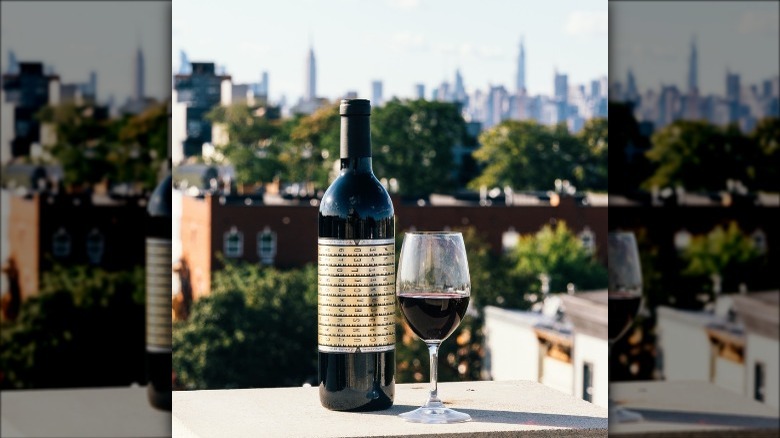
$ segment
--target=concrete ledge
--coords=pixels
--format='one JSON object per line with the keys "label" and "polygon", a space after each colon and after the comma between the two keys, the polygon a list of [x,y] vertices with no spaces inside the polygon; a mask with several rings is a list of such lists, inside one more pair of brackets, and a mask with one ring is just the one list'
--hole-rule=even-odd
{"label": "concrete ledge", "polygon": [[111,387],[109,388],[90,388],[39,390],[10,390],[0,392],[0,434],[3,438],[20,437],[102,437],[170,437],[171,412],[153,409],[147,400],[146,387]]}
{"label": "concrete ledge", "polygon": [[780,433],[780,414],[777,409],[722,388],[708,382],[696,381],[648,381],[615,383],[610,385],[611,396],[619,405],[643,415],[644,421],[611,425],[610,436],[643,437],[721,437],[725,438],[754,437],[778,437]]}
{"label": "concrete ledge", "polygon": [[510,437],[523,436],[546,437],[607,437],[607,410],[571,396],[563,394],[538,383],[529,381],[503,382],[481,381],[444,383],[439,385],[439,395],[448,406],[472,415],[472,422],[446,425],[430,425],[407,423],[396,415],[417,408],[427,398],[428,384],[402,384],[396,386],[395,405],[387,411],[363,413],[332,412],[320,406],[318,388],[286,388],[174,392],[172,429],[175,437],[311,437],[331,438],[342,437],[395,437],[424,436],[441,438],[458,437]]}

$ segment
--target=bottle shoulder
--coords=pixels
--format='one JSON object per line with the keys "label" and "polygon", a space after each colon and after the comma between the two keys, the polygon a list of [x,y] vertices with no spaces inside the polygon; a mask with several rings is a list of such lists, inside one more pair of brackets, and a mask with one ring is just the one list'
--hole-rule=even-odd
{"label": "bottle shoulder", "polygon": [[356,213],[360,216],[385,217],[392,217],[394,213],[392,202],[386,190],[373,173],[365,173],[346,171],[340,174],[328,188],[322,198],[319,211],[321,216],[341,216],[352,215]]}

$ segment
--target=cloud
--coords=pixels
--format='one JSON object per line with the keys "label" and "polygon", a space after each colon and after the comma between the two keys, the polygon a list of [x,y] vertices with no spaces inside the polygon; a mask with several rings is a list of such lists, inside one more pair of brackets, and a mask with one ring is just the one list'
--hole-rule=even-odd
{"label": "cloud", "polygon": [[778,18],[776,14],[763,13],[756,11],[745,11],[740,17],[737,26],[738,33],[743,34],[765,34],[777,38],[780,31],[778,27]]}
{"label": "cloud", "polygon": [[404,10],[412,10],[416,9],[420,6],[421,0],[388,0],[388,4],[392,7]]}
{"label": "cloud", "polygon": [[608,11],[573,11],[568,16],[564,28],[565,33],[572,36],[598,36],[607,35],[608,31]]}
{"label": "cloud", "polygon": [[390,38],[389,43],[389,48],[394,51],[399,52],[424,51],[428,49],[428,44],[425,38],[422,34],[409,31],[402,31],[394,33]]}

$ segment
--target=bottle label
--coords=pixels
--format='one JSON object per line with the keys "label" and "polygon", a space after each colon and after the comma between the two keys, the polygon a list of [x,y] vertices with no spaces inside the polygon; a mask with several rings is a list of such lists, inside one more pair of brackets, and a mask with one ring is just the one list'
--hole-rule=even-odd
{"label": "bottle label", "polygon": [[146,351],[164,353],[172,351],[172,278],[171,261],[172,247],[170,239],[146,238]]}
{"label": "bottle label", "polygon": [[323,352],[342,352],[346,353],[386,351],[395,349],[395,239],[375,239],[347,240],[320,238],[318,242],[318,349]]}

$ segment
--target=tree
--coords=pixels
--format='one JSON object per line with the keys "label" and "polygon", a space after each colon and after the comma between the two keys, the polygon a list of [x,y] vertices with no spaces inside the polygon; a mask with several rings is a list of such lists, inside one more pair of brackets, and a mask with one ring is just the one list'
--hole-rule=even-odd
{"label": "tree", "polygon": [[734,287],[738,281],[747,283],[753,276],[751,272],[757,268],[756,264],[761,262],[760,255],[751,238],[743,233],[735,221],[731,221],[726,229],[721,226],[717,226],[705,235],[692,236],[690,244],[683,253],[683,259],[689,263],[682,274],[693,276],[701,276],[711,278],[715,276],[720,280],[729,280],[729,287]]}
{"label": "tree", "polygon": [[117,146],[118,127],[116,122],[108,120],[100,120],[92,116],[90,107],[80,106],[73,104],[64,104],[55,106],[47,106],[41,109],[37,115],[38,119],[45,123],[52,125],[57,141],[49,147],[49,151],[55,161],[62,165],[64,172],[64,183],[71,186],[90,185],[97,183],[111,176],[114,169],[107,157],[111,149]]}
{"label": "tree", "polygon": [[285,271],[244,263],[228,263],[223,270],[215,274],[211,294],[198,300],[193,306],[188,320],[174,323],[173,342],[173,364],[178,384],[188,389],[300,386],[303,382],[316,383],[317,283],[316,269],[310,265],[300,269]]}
{"label": "tree", "polygon": [[312,114],[302,118],[293,126],[290,135],[290,141],[280,156],[280,161],[285,167],[286,180],[293,181],[313,182],[317,188],[325,189],[329,184],[330,175],[334,165],[340,159],[340,117],[338,104],[332,104],[319,109]]}
{"label": "tree", "polygon": [[652,134],[652,148],[646,153],[649,160],[655,163],[657,167],[651,177],[642,184],[647,190],[654,186],[661,187],[681,185],[689,190],[715,191],[726,189],[726,180],[733,179],[748,183],[753,179],[748,172],[753,145],[739,131],[735,126],[720,128],[703,121],[677,121]]}
{"label": "tree", "polygon": [[136,382],[145,384],[144,357],[145,346],[144,305],[144,273],[142,267],[126,272],[108,272],[101,269],[83,266],[65,268],[58,266],[43,275],[39,294],[29,297],[23,302],[18,319],[13,322],[3,322],[0,334],[0,387],[17,389],[104,386],[125,386]]}
{"label": "tree", "polygon": [[522,292],[539,293],[541,289],[541,283],[537,280],[539,275],[544,274],[548,275],[550,280],[549,287],[551,292],[558,292],[567,290],[567,285],[572,282],[578,290],[588,290],[606,288],[607,284],[607,271],[583,245],[581,240],[571,232],[563,221],[559,221],[554,228],[546,224],[540,231],[532,235],[521,236],[517,245],[510,255],[514,261],[513,275],[525,280],[529,283],[528,290]]}
{"label": "tree", "polygon": [[49,151],[54,161],[62,165],[66,184],[78,186],[91,185],[105,180],[114,183],[140,184],[146,191],[156,187],[162,165],[167,160],[168,123],[166,103],[156,104],[139,114],[116,119],[100,118],[95,106],[69,104],[48,106],[41,109],[37,116],[42,122],[52,125],[56,138],[56,143],[50,146]]}
{"label": "tree", "polygon": [[609,127],[607,119],[603,118],[595,118],[587,121],[582,129],[576,136],[585,147],[584,154],[579,158],[580,164],[576,165],[573,172],[579,185],[590,190],[608,191],[608,135]]}
{"label": "tree", "polygon": [[213,123],[221,124],[226,131],[228,138],[228,143],[219,147],[221,154],[235,167],[236,183],[252,185],[271,181],[284,170],[279,158],[280,153],[284,146],[285,139],[281,137],[281,122],[266,119],[263,107],[254,108],[244,104],[234,104],[229,106],[217,106],[205,116]]}
{"label": "tree", "polygon": [[453,187],[454,181],[452,147],[463,142],[465,134],[465,123],[455,104],[420,100],[402,102],[398,100],[392,100],[383,106],[373,110],[372,121],[373,164],[375,172],[379,177],[397,178],[400,194],[404,196],[425,196],[431,193],[448,191]]}
{"label": "tree", "polygon": [[507,120],[494,127],[483,132],[479,138],[481,147],[472,155],[485,166],[481,175],[468,184],[471,188],[477,189],[482,186],[493,187],[509,186],[515,189],[526,190],[540,190],[552,187],[555,179],[567,179],[580,188],[588,188],[582,186],[589,169],[582,165],[587,162],[588,152],[579,138],[572,136],[563,124],[550,128],[533,121],[523,121]]}
{"label": "tree", "polygon": [[760,120],[749,137],[755,144],[755,155],[751,157],[750,164],[749,175],[753,178],[755,188],[759,190],[777,191],[780,178],[780,118],[774,117]]}
{"label": "tree", "polygon": [[159,180],[162,167],[168,158],[168,108],[164,102],[151,107],[139,114],[131,117],[122,123],[118,132],[119,147],[113,148],[106,157],[116,171],[112,179],[121,182],[141,182],[146,189],[151,190],[156,186]]}

